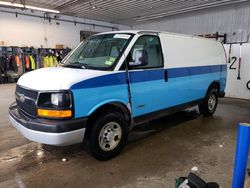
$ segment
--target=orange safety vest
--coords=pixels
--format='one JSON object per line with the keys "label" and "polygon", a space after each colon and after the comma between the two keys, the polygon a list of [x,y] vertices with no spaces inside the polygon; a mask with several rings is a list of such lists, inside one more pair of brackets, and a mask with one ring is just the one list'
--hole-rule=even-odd
{"label": "orange safety vest", "polygon": [[15,58],[15,60],[17,67],[20,67],[21,64],[20,59],[18,55],[16,55]]}
{"label": "orange safety vest", "polygon": [[26,69],[29,69],[30,67],[30,61],[29,56],[26,56],[25,59],[25,63],[26,61],[25,65]]}

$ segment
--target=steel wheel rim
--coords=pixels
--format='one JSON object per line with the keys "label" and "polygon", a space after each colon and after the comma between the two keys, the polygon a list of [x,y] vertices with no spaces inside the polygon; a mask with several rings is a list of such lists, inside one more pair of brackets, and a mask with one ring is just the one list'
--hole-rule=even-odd
{"label": "steel wheel rim", "polygon": [[106,151],[110,151],[114,149],[120,142],[122,134],[122,130],[120,125],[118,123],[114,122],[110,122],[106,124],[105,124],[101,130],[99,136],[99,145],[102,150]]}
{"label": "steel wheel rim", "polygon": [[213,94],[209,97],[208,102],[208,109],[211,111],[213,111],[216,105],[216,98],[215,94]]}

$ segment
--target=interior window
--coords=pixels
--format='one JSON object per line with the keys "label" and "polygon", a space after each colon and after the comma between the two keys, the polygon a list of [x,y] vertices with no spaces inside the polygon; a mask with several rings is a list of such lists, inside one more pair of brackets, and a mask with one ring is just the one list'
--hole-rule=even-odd
{"label": "interior window", "polygon": [[147,60],[148,64],[143,66],[139,66],[133,67],[133,69],[152,68],[162,67],[163,65],[163,60],[161,47],[159,37],[157,36],[152,36],[146,35],[138,38],[136,42],[132,48],[129,55],[128,56],[127,62],[135,61],[136,59],[135,55],[135,51],[140,50],[145,50],[145,51],[147,54]]}

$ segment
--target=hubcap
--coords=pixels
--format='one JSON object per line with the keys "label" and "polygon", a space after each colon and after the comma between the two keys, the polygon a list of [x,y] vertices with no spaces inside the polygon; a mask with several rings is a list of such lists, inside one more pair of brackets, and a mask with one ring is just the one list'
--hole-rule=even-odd
{"label": "hubcap", "polygon": [[208,109],[211,111],[213,111],[216,105],[216,96],[213,94],[209,97],[208,102]]}
{"label": "hubcap", "polygon": [[100,146],[102,150],[106,151],[110,151],[114,149],[119,143],[121,139],[122,134],[122,130],[119,124],[115,122],[110,122],[103,126],[99,135],[99,146]]}

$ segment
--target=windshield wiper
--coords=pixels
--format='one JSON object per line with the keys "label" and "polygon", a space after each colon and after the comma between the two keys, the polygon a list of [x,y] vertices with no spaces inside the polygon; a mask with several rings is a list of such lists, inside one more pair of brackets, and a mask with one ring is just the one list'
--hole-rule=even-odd
{"label": "windshield wiper", "polygon": [[82,63],[72,63],[68,64],[64,64],[63,67],[74,68],[82,69],[86,69],[86,66]]}

